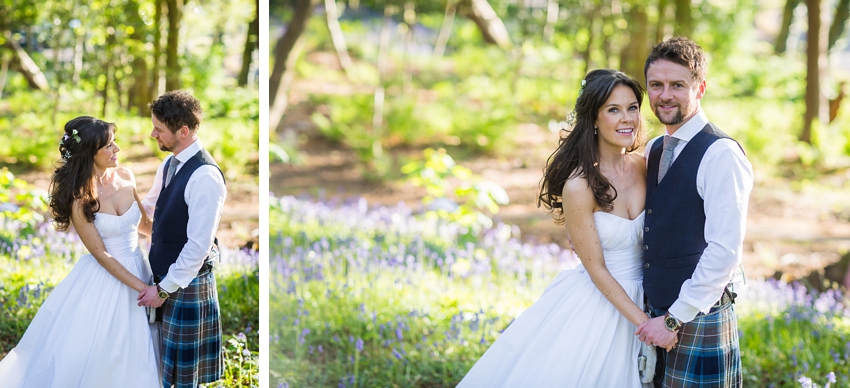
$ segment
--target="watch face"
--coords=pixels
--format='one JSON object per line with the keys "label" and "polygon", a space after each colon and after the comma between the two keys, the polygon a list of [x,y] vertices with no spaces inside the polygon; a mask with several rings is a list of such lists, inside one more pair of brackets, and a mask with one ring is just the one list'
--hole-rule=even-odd
{"label": "watch face", "polygon": [[676,330],[680,327],[678,320],[672,316],[668,315],[665,319],[665,324],[668,329],[672,330]]}
{"label": "watch face", "polygon": [[159,298],[163,300],[167,299],[169,296],[169,294],[168,293],[164,291],[160,291],[158,294]]}

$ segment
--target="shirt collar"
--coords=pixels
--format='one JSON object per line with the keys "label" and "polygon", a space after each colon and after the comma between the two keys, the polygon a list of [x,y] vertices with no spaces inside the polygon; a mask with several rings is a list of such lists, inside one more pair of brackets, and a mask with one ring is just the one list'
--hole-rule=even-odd
{"label": "shirt collar", "polygon": [[196,139],[192,144],[175,156],[182,164],[186,163],[189,159],[202,149],[204,149],[200,139]]}
{"label": "shirt collar", "polygon": [[695,135],[705,127],[709,122],[704,112],[699,108],[698,112],[689,120],[680,127],[672,136],[680,140],[687,142],[691,140]]}

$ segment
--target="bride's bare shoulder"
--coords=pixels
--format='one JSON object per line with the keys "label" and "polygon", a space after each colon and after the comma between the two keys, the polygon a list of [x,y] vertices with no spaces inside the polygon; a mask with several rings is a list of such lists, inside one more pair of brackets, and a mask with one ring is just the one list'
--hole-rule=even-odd
{"label": "bride's bare shoulder", "polygon": [[116,167],[114,171],[116,172],[117,176],[124,180],[129,180],[127,181],[135,182],[135,178],[133,172],[129,168],[121,166],[117,167]]}
{"label": "bride's bare shoulder", "polygon": [[593,192],[586,179],[584,176],[574,175],[572,177],[568,178],[564,185],[562,196],[562,202],[566,205],[579,204],[583,204],[588,201],[592,202],[594,197]]}

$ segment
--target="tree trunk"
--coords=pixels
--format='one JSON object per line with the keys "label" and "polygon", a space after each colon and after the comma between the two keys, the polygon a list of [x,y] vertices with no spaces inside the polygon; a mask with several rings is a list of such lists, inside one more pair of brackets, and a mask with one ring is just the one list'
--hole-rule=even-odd
{"label": "tree trunk", "polygon": [[278,95],[283,77],[287,70],[287,60],[294,46],[303,32],[316,4],[317,0],[297,0],[295,7],[294,14],[284,35],[277,42],[274,49],[274,66],[269,81],[269,104],[273,105]]}
{"label": "tree trunk", "polygon": [[152,68],[151,75],[150,91],[148,95],[151,97],[155,97],[161,94],[160,84],[162,47],[161,42],[162,38],[163,0],[154,0],[154,4],[155,8],[153,26],[154,30]]}
{"label": "tree trunk", "polygon": [[4,89],[8,73],[9,65],[10,61],[5,50],[0,51],[0,98],[2,98],[2,93]]}
{"label": "tree trunk", "polygon": [[655,31],[655,44],[659,43],[663,41],[665,36],[665,22],[667,19],[666,14],[668,6],[668,0],[659,0],[658,7],[658,18],[656,22]]}
{"label": "tree trunk", "polygon": [[109,52],[109,46],[107,43],[107,53],[104,70],[104,83],[102,91],[103,104],[102,105],[102,117],[107,117],[109,95],[111,63]]}
{"label": "tree trunk", "polygon": [[622,49],[621,56],[620,67],[623,72],[636,79],[643,85],[645,85],[645,78],[643,70],[644,64],[649,52],[648,23],[649,25],[648,15],[644,6],[637,4],[633,4],[630,9],[628,15],[629,24],[628,33],[630,40],[628,44]]}
{"label": "tree trunk", "polygon": [[351,59],[349,55],[343,33],[338,20],[339,16],[336,5],[336,0],[325,0],[326,20],[333,44],[336,51],[341,68],[347,73],[351,66]]}
{"label": "tree trunk", "polygon": [[259,48],[259,0],[255,0],[255,18],[250,22],[242,59],[242,66],[238,78],[238,86],[246,86],[248,82],[248,77],[254,52]]}
{"label": "tree trunk", "polygon": [[[270,101],[274,96],[274,103],[270,103],[269,114],[269,127],[270,131],[275,132],[286,110],[288,103],[288,90],[294,78],[294,72],[290,71],[285,73],[281,79],[280,85],[277,91],[273,95],[270,88]],[[287,60],[286,68],[293,68],[299,57],[300,57],[305,45],[304,40],[298,40],[292,49]]]}
{"label": "tree trunk", "polygon": [[782,22],[775,45],[775,54],[783,54],[787,49],[787,42],[790,31],[790,27],[793,22],[794,11],[799,4],[801,0],[787,0],[784,9]]}
{"label": "tree trunk", "polygon": [[459,7],[460,13],[473,21],[478,27],[487,43],[493,44],[505,49],[512,47],[512,44],[506,28],[504,24],[487,0],[461,0]]}
{"label": "tree trunk", "polygon": [[375,91],[373,117],[371,129],[372,141],[371,149],[373,158],[377,159],[383,155],[381,138],[383,123],[385,95],[385,89],[383,84],[388,63],[388,55],[390,43],[390,36],[389,29],[392,13],[389,5],[385,9],[383,21],[379,39],[379,47],[377,63],[378,77],[378,86]]}
{"label": "tree trunk", "polygon": [[74,67],[72,79],[73,83],[79,84],[83,66],[84,42],[84,34],[77,34],[76,38],[74,50]]}
{"label": "tree trunk", "polygon": [[146,43],[147,28],[142,28],[146,25],[139,15],[139,7],[137,2],[133,1],[128,3],[125,14],[130,18],[130,23],[135,26],[134,31],[130,36],[131,44],[128,51],[133,56],[132,65],[133,72],[130,75],[130,91],[127,95],[126,104],[126,108],[130,111],[135,110],[135,114],[142,117],[148,116],[147,107],[147,103],[151,101],[151,89],[149,83],[150,74],[147,59],[146,51],[144,47]]}
{"label": "tree trunk", "polygon": [[37,65],[20,45],[17,41],[11,38],[11,31],[5,31],[6,48],[11,49],[13,55],[11,64],[13,68],[21,73],[25,78],[31,88],[47,92],[51,89],[44,74]]}
{"label": "tree trunk", "polygon": [[557,23],[559,11],[559,5],[557,0],[548,0],[547,5],[547,16],[546,23],[544,27],[544,39],[550,42],[555,30],[555,24]]}
{"label": "tree trunk", "polygon": [[827,50],[831,50],[844,31],[845,24],[850,14],[850,0],[840,0],[836,8],[835,15],[833,22],[829,30],[828,45]]}
{"label": "tree trunk", "polygon": [[447,1],[445,14],[437,40],[435,44],[433,55],[439,58],[444,55],[448,40],[450,36],[456,12],[456,2],[452,0]]}
{"label": "tree trunk", "polygon": [[827,60],[826,53],[826,47],[828,31],[824,21],[825,7],[822,7],[821,0],[806,0],[808,12],[807,54],[806,94],[806,110],[804,116],[804,127],[799,140],[813,145],[813,129],[816,121],[820,125],[828,124],[828,109],[825,96],[821,90],[821,75],[826,69]]}
{"label": "tree trunk", "polygon": [[166,55],[166,91],[176,90],[181,88],[181,79],[180,81],[181,69],[178,54],[180,25],[182,14],[182,5],[183,0],[166,0],[167,7],[168,29]]}
{"label": "tree trunk", "polygon": [[675,0],[676,9],[675,18],[676,23],[675,30],[675,36],[691,37],[692,31],[691,1],[692,0]]}
{"label": "tree trunk", "polygon": [[586,18],[589,22],[588,29],[588,40],[584,50],[580,53],[584,64],[583,76],[587,74],[591,65],[591,59],[590,57],[592,49],[594,36],[595,36],[595,30],[594,32],[599,6],[597,3]]}

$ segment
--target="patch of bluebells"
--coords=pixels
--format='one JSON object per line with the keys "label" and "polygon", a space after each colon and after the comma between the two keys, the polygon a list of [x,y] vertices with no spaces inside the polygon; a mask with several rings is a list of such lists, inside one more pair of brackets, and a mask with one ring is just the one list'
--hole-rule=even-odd
{"label": "patch of bluebells", "polygon": [[790,283],[770,279],[763,281],[748,281],[748,285],[735,290],[740,294],[736,303],[739,319],[751,332],[741,333],[745,370],[750,363],[750,370],[764,368],[765,377],[777,382],[795,381],[806,387],[819,386],[808,376],[828,372],[826,387],[838,380],[843,385],[850,382],[850,342],[847,337],[850,317],[846,296],[839,290],[831,289],[824,292],[809,290],[798,282]]}
{"label": "patch of bluebells", "polygon": [[502,276],[515,276],[524,286],[529,281],[551,280],[551,275],[578,264],[578,260],[571,251],[562,249],[555,244],[536,244],[522,243],[517,237],[518,228],[502,224],[483,231],[478,241],[457,245],[458,237],[464,232],[459,225],[438,219],[426,219],[414,217],[413,210],[401,203],[394,207],[378,207],[370,209],[363,198],[335,203],[313,202],[292,197],[272,199],[273,212],[285,224],[282,231],[272,235],[272,270],[281,276],[276,278],[278,288],[293,293],[292,282],[322,281],[328,271],[352,269],[366,273],[379,273],[389,269],[403,269],[412,270],[433,269],[450,278],[466,278],[473,275],[498,273]]}
{"label": "patch of bluebells", "polygon": [[[461,243],[465,228],[449,221],[418,216],[403,204],[370,208],[364,199],[319,202],[291,197],[271,198],[271,236],[270,287],[273,299],[286,301],[285,306],[272,313],[271,345],[278,347],[291,357],[340,362],[345,365],[337,376],[340,386],[346,385],[348,373],[353,372],[357,354],[362,353],[361,362],[370,359],[382,368],[409,365],[416,359],[441,357],[449,349],[459,349],[472,345],[482,348],[515,316],[506,317],[478,308],[472,311],[460,305],[438,308],[409,305],[400,311],[377,304],[365,296],[378,291],[383,297],[396,293],[400,299],[423,286],[422,279],[434,276],[456,283],[480,283],[483,288],[505,281],[540,292],[561,269],[577,266],[578,261],[571,251],[562,249],[554,244],[532,244],[519,241],[517,227],[501,224],[482,231],[476,241]],[[321,354],[310,350],[312,346],[324,346]],[[437,298],[445,291],[434,290],[432,297]]]}
{"label": "patch of bluebells", "polygon": [[[520,311],[510,312],[485,305],[472,309],[462,299],[434,309],[434,303],[405,304],[402,310],[387,307],[386,299],[396,296],[396,302],[420,287],[435,286],[422,280],[437,277],[445,281],[441,284],[464,285],[470,294],[487,294],[501,290],[509,294],[525,292],[531,294],[531,303],[560,270],[578,265],[578,260],[572,252],[551,244],[523,243],[516,227],[502,224],[483,230],[472,243],[461,238],[468,230],[449,221],[421,216],[404,204],[370,207],[364,199],[318,201],[308,198],[282,197],[271,198],[270,285],[272,303],[271,346],[288,357],[303,358],[311,365],[334,369],[331,373],[341,386],[349,386],[356,356],[374,366],[367,369],[406,370],[428,359],[448,365],[458,363],[454,373],[463,373]],[[736,303],[739,319],[758,315],[768,323],[775,320],[824,322],[829,330],[832,320],[850,318],[850,312],[840,291],[811,292],[802,285],[771,280],[762,281],[748,280],[746,285],[737,289],[739,297]],[[820,370],[820,363],[796,361],[797,353],[805,350],[801,344],[788,353],[789,381]],[[824,349],[825,357],[835,363],[850,364],[850,345],[845,349]],[[448,294],[444,289],[425,290],[431,302]],[[468,353],[454,358],[446,358],[451,351]],[[373,301],[368,297],[378,295],[384,302]],[[846,376],[839,375],[838,379],[845,383]]]}

